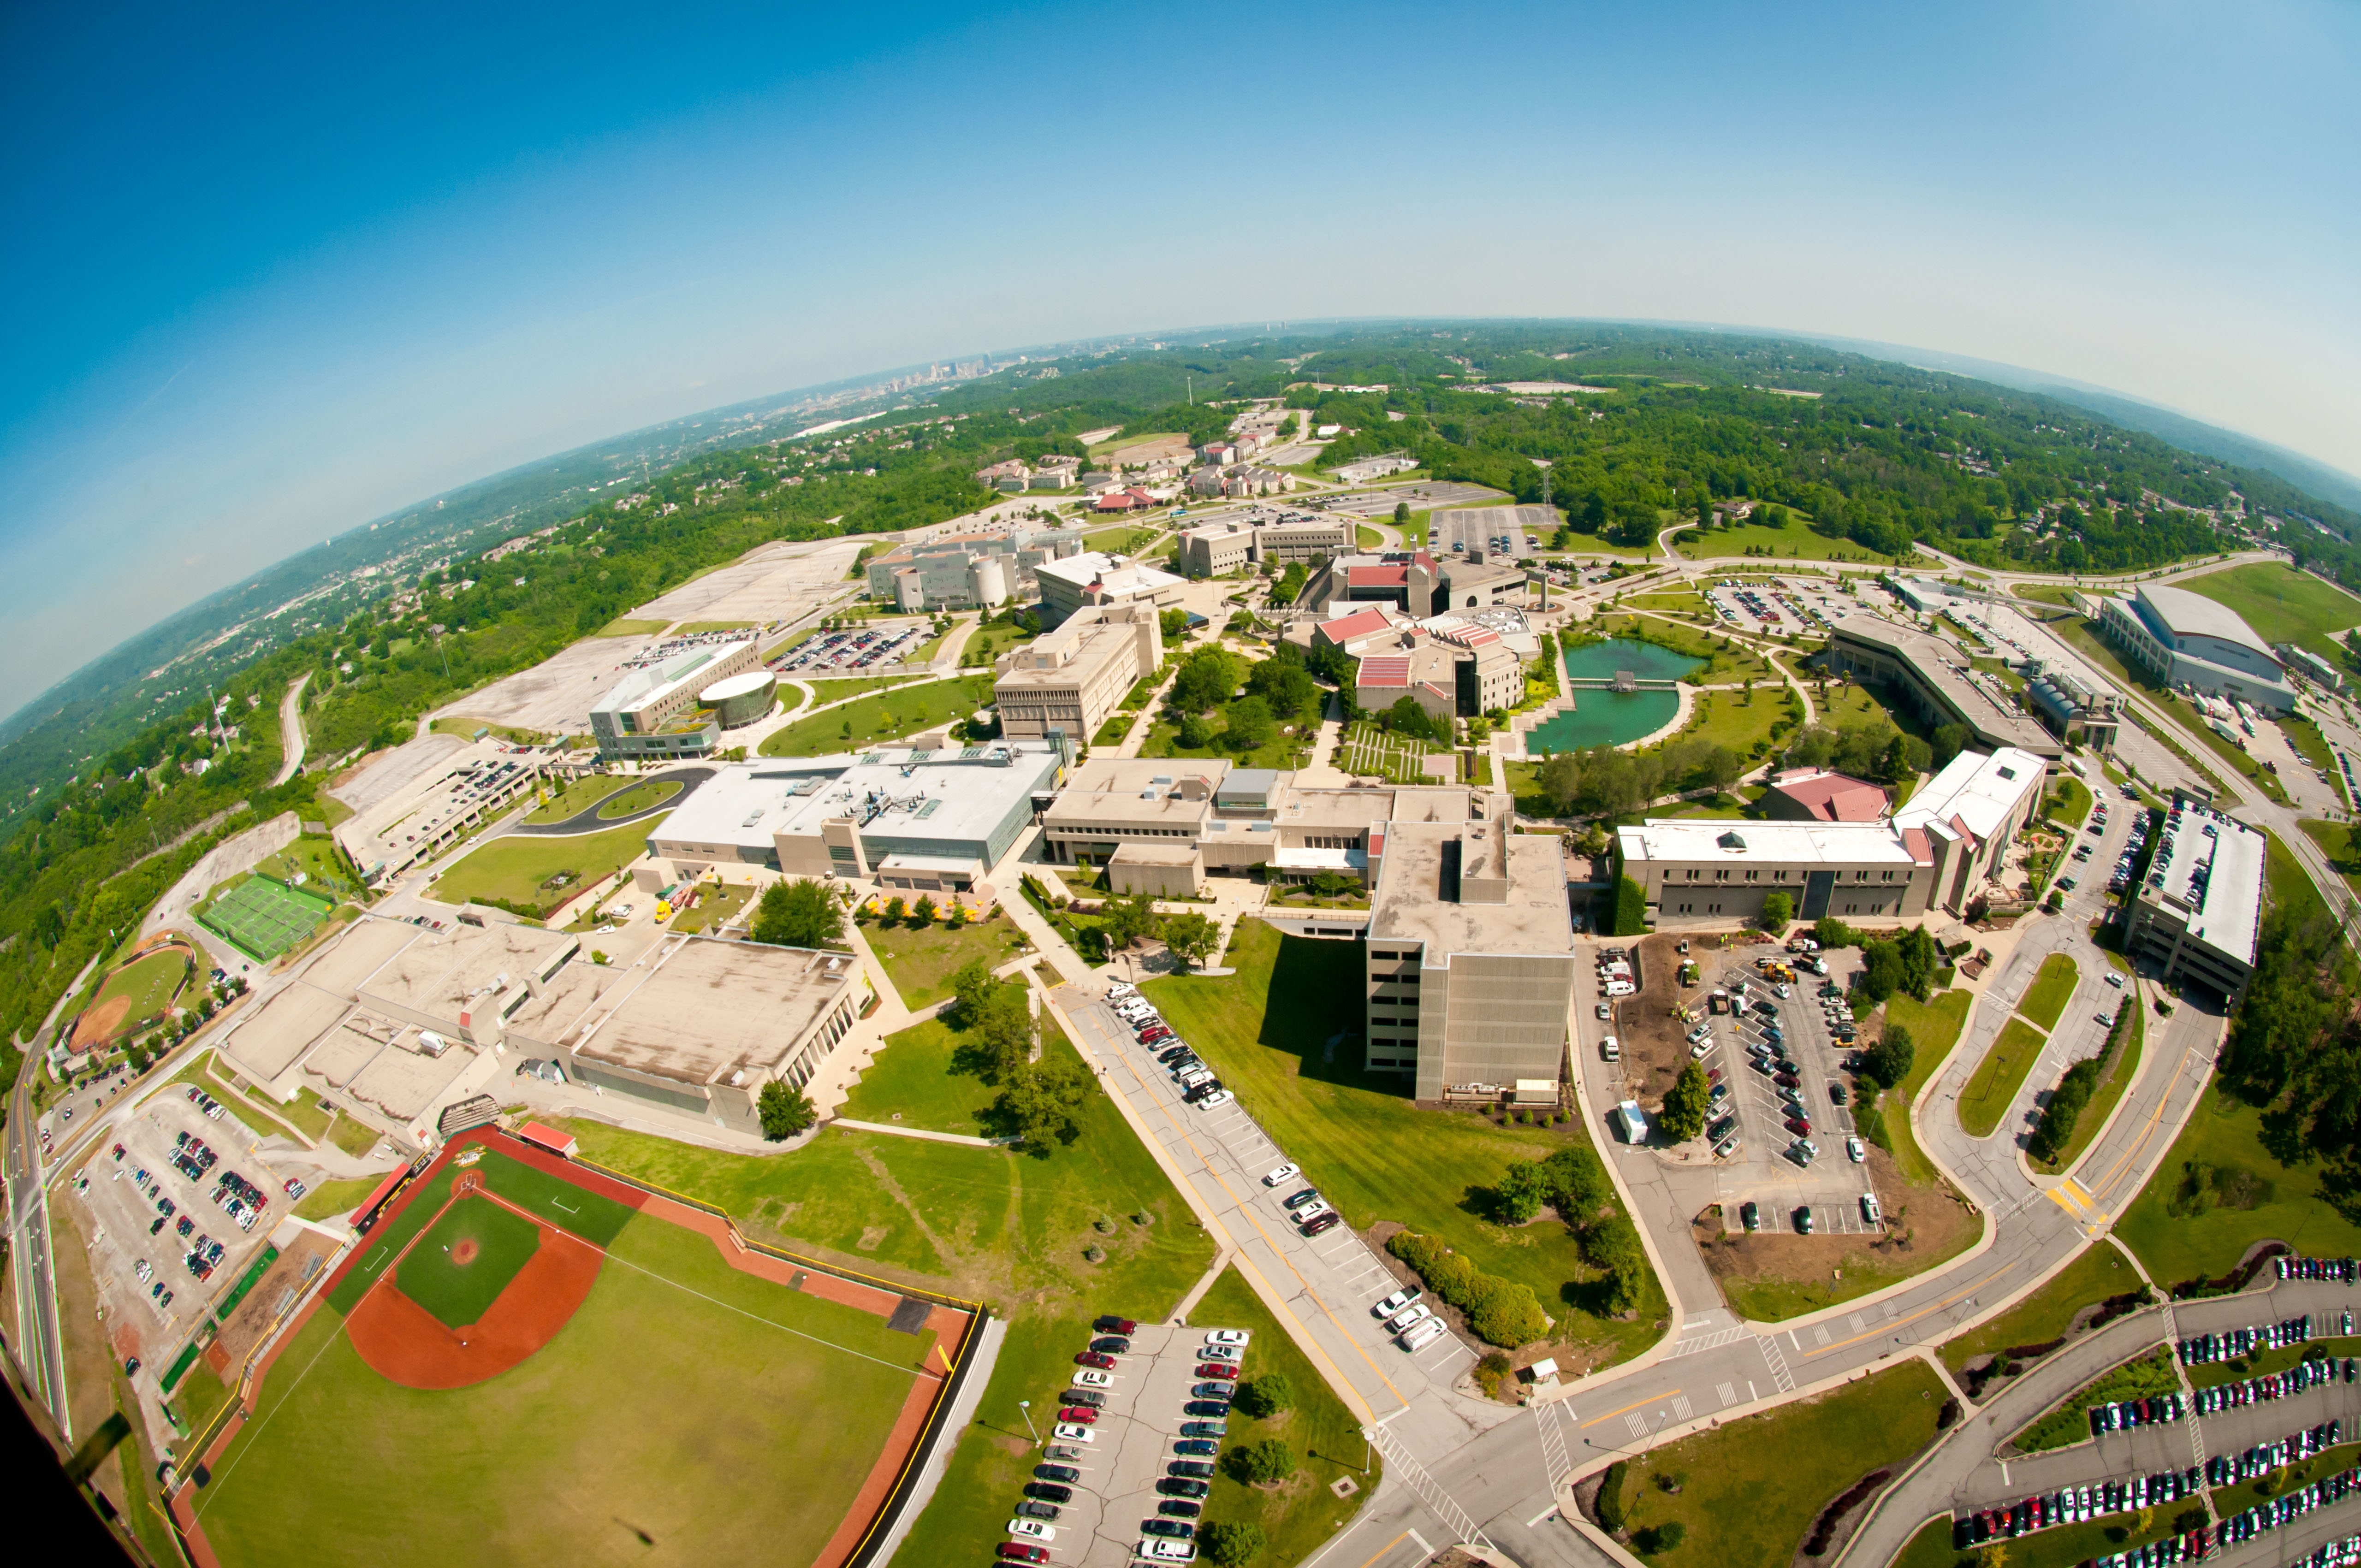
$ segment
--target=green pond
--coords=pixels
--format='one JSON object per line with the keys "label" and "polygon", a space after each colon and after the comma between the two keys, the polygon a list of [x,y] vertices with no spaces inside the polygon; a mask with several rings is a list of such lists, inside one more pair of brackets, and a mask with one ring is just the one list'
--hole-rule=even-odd
{"label": "green pond", "polygon": [[[1630,693],[1579,688],[1573,711],[1557,714],[1530,733],[1525,747],[1532,757],[1626,743],[1654,732],[1672,721],[1678,710],[1678,695],[1669,690],[1646,690]],[[1568,675],[1574,678],[1609,678],[1626,670],[1642,679],[1679,679],[1702,667],[1705,662],[1647,642],[1627,639],[1611,639],[1568,652],[1564,657]]]}

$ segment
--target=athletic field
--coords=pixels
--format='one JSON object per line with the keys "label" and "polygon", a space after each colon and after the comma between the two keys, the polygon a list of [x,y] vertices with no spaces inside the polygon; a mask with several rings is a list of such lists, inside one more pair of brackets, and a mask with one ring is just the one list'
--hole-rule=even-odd
{"label": "athletic field", "polygon": [[328,901],[258,875],[252,876],[213,900],[199,917],[202,923],[254,959],[267,962],[303,942],[324,921],[333,907]]}
{"label": "athletic field", "polygon": [[74,1044],[76,1049],[85,1049],[136,1029],[156,1018],[171,1001],[190,966],[191,949],[177,944],[152,952],[118,970],[106,979],[75,1028]]}
{"label": "athletic field", "polygon": [[[488,1153],[480,1164],[481,1190],[448,1166],[416,1190],[406,1210],[364,1244],[362,1265],[387,1241],[400,1242],[372,1276],[417,1298],[442,1322],[474,1321],[477,1271],[507,1275],[535,1231],[514,1209],[557,1216],[579,1207],[592,1230],[609,1230],[595,1282],[571,1317],[526,1359],[474,1386],[433,1389],[397,1385],[363,1360],[346,1327],[377,1309],[375,1293],[356,1311],[357,1267],[282,1349],[263,1378],[256,1409],[192,1498],[198,1523],[225,1568],[434,1561],[440,1568],[551,1562],[605,1563],[812,1563],[836,1535],[886,1447],[936,1339],[890,1330],[885,1318],[733,1268],[710,1236]],[[447,1263],[461,1239],[478,1245],[470,1266]],[[543,1248],[578,1244],[541,1232]]]}

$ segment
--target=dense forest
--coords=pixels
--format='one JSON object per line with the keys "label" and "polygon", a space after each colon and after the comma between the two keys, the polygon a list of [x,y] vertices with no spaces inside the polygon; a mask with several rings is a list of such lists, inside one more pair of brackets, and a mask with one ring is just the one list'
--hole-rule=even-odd
{"label": "dense forest", "polygon": [[[1082,452],[1082,432],[1221,433],[1244,398],[1282,398],[1350,431],[1321,460],[1406,447],[1434,471],[1538,499],[1543,458],[1571,532],[1635,539],[1742,498],[1768,515],[1894,554],[1921,538],[1972,560],[2068,570],[2120,568],[2229,546],[2224,526],[2267,529],[2360,587],[2361,560],[2345,542],[2361,518],[2301,495],[2278,479],[2187,454],[2043,398],[1803,344],[1574,324],[1319,334],[1074,356],[958,385],[853,426],[802,439],[774,435],[706,452],[565,509],[533,502],[532,543],[488,564],[481,536],[456,558],[383,584],[378,597],[218,674],[215,708],[182,700],[163,717],[89,726],[105,753],[23,790],[0,843],[0,1010],[11,1039],[29,1033],[90,959],[128,937],[147,905],[218,838],[284,808],[318,810],[312,775],[270,787],[280,759],[275,708],[289,682],[308,672],[305,721],[315,762],[407,738],[423,713],[541,659],[696,575],[773,540],[894,532],[961,514],[992,499],[972,472],[1002,457]],[[1576,381],[1606,391],[1525,400],[1472,387],[1517,380]],[[14,1074],[14,1047],[0,1047],[0,1071]]]}

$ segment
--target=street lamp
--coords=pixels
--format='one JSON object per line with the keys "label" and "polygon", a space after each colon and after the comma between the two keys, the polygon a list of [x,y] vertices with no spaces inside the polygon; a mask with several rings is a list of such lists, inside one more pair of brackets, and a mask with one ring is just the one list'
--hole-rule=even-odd
{"label": "street lamp", "polygon": [[1038,1431],[1030,1420],[1029,1412],[1029,1400],[1019,1400],[1019,1408],[1034,1442],[1038,1445],[1039,1442]]}

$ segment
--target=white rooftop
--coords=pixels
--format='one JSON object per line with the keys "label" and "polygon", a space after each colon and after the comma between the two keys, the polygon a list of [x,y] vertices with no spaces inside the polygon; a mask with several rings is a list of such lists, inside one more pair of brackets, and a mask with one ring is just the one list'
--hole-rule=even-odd
{"label": "white rooftop", "polygon": [[1071,585],[1076,590],[1087,590],[1096,582],[1104,591],[1117,597],[1148,593],[1183,584],[1184,578],[1142,565],[1120,565],[1117,557],[1102,553],[1088,552],[1060,560],[1041,562],[1035,569],[1037,577],[1050,576]]}
{"label": "white rooftop", "polygon": [[2158,898],[2185,918],[2190,935],[2250,966],[2255,963],[2264,882],[2266,840],[2262,833],[2191,801],[2183,805],[2163,830],[2169,842],[2169,854],[2161,844],[2141,897]]}
{"label": "white rooftop", "polygon": [[1980,842],[1988,842],[2000,831],[2028,790],[2039,790],[2048,767],[2043,758],[2011,747],[2001,747],[1989,755],[1962,751],[1927,783],[1894,817],[1896,826],[1903,828],[1949,823],[1955,816]]}
{"label": "white rooftop", "polygon": [[1847,864],[1888,862],[1900,867],[1917,863],[1892,824],[1884,821],[1844,823],[1652,818],[1636,827],[1622,827],[1617,830],[1626,861],[1773,861],[1789,863],[1832,862]]}
{"label": "white rooftop", "polygon": [[2208,598],[2185,589],[2153,584],[2140,586],[2136,592],[2178,637],[2203,636],[2245,646],[2268,658],[2275,658],[2268,646],[2236,612]]}
{"label": "white rooftop", "polygon": [[669,696],[675,687],[702,678],[706,684],[712,684],[711,669],[741,650],[752,650],[752,641],[742,641],[691,647],[658,663],[631,671],[594,706],[593,711],[619,712],[642,709]]}
{"label": "white rooftop", "polygon": [[720,766],[652,836],[670,844],[725,844],[769,847],[779,833],[815,837],[826,818],[851,817],[868,834],[961,841],[984,839],[1005,820],[1016,799],[1048,784],[1057,767],[1057,753],[1045,743],[1011,740],[929,750],[899,747],[824,757]]}

